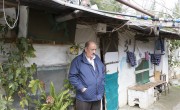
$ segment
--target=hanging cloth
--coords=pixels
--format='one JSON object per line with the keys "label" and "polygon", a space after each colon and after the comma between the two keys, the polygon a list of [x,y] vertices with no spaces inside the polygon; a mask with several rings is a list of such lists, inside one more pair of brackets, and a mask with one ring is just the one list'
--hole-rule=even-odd
{"label": "hanging cloth", "polygon": [[156,41],[156,45],[154,46],[156,46],[156,50],[161,50],[161,53],[164,53],[165,49],[164,44],[164,40],[163,39],[159,37]]}
{"label": "hanging cloth", "polygon": [[147,52],[149,51],[145,52],[145,60],[148,61],[149,61],[149,52]]}
{"label": "hanging cloth", "polygon": [[161,54],[150,54],[151,58],[151,62],[156,65],[159,65],[161,60]]}
{"label": "hanging cloth", "polygon": [[137,66],[135,54],[133,52],[129,52],[128,50],[127,55],[127,63],[131,63],[130,64],[133,68],[136,64]]}
{"label": "hanging cloth", "polygon": [[160,38],[159,39],[160,41],[161,53],[164,54],[165,48],[164,44],[164,40]]}

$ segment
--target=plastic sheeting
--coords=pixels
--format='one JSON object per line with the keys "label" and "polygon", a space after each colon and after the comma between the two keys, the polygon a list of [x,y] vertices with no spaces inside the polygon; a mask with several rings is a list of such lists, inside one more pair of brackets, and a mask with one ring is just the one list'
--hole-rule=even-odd
{"label": "plastic sheeting", "polygon": [[106,106],[107,110],[118,110],[118,73],[116,72],[117,73],[110,74],[106,74],[105,79],[105,87],[106,101]]}

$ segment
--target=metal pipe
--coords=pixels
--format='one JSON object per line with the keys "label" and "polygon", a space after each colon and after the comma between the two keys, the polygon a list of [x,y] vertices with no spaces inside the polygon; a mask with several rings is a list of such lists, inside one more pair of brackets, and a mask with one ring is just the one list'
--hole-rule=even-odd
{"label": "metal pipe", "polygon": [[154,15],[148,12],[147,12],[140,8],[124,0],[115,0],[117,1],[132,8],[147,15],[148,15],[153,18],[156,17]]}

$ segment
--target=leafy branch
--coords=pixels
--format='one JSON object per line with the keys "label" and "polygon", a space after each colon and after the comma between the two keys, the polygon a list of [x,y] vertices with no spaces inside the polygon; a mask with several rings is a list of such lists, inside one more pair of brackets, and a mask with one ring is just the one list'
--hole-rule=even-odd
{"label": "leafy branch", "polygon": [[[9,53],[8,56],[7,60],[0,64],[0,82],[5,92],[4,97],[3,97],[6,101],[10,101],[12,102],[14,101],[13,96],[17,93],[21,100],[20,103],[20,105],[24,108],[25,105],[28,105],[28,88],[27,88],[29,80],[31,80],[33,79],[33,75],[36,71],[36,65],[34,64],[30,65],[32,66],[26,67],[24,64],[28,62],[27,58],[30,58],[35,57],[34,51],[35,53],[35,51],[32,45],[28,39],[21,37],[23,38],[18,38],[16,42],[15,43],[14,48],[13,50],[8,52]],[[11,108],[10,105],[6,105],[8,110]],[[9,100],[10,99],[12,100]]]}
{"label": "leafy branch", "polygon": [[[50,86],[50,93],[48,94],[47,95],[44,88],[45,84],[42,81],[38,80],[31,80],[29,85],[28,87],[32,90],[30,91],[34,94],[32,95],[40,95],[40,101],[39,99],[34,101],[36,105],[36,109],[39,110],[67,110],[70,105],[73,105],[74,99],[75,98],[73,98],[71,93],[73,89],[69,82],[67,81],[69,80],[65,80],[64,84],[64,88],[61,90],[57,92],[56,91],[53,83],[51,81]],[[40,89],[40,92],[37,93],[37,91],[39,91]]]}

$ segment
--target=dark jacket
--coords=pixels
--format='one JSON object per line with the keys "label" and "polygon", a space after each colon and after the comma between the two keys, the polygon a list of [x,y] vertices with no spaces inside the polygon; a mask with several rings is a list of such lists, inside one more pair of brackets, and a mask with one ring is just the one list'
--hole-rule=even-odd
{"label": "dark jacket", "polygon": [[[76,91],[76,98],[82,101],[94,101],[101,100],[103,96],[104,92],[104,88],[105,74],[105,69],[103,64],[100,59],[96,54],[96,56],[94,60],[95,66],[95,71],[93,67],[90,63],[89,63],[85,55],[85,53],[82,53],[82,54],[78,56],[72,61],[69,73],[69,79],[71,84],[75,87]],[[81,92],[81,91],[83,88],[87,88],[88,89],[84,92]]]}

